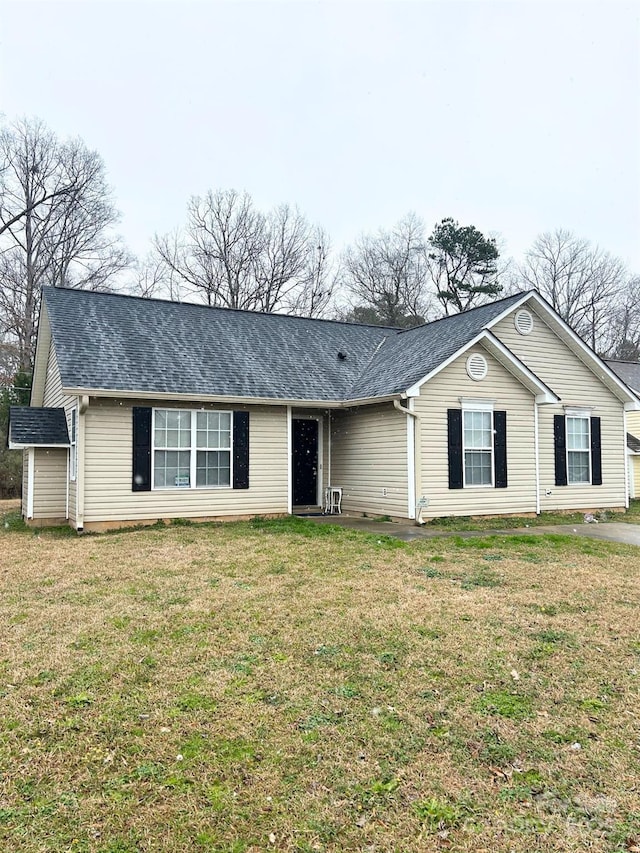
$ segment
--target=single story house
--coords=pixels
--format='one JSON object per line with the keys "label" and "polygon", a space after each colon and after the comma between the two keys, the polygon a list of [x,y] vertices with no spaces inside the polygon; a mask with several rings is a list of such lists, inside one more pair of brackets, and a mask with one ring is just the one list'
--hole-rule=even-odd
{"label": "single story house", "polygon": [[626,453],[627,412],[640,410],[640,399],[563,321],[536,291],[521,293],[415,328],[405,330],[57,288],[44,288],[30,407],[11,409],[9,444],[24,451],[23,515],[30,525],[67,521],[79,531],[176,518],[228,519],[319,510],[327,486],[340,487],[344,512],[422,521],[449,515],[532,514],[547,510],[624,509],[628,500]]}
{"label": "single story house", "polygon": [[[631,498],[640,498],[640,412],[633,411],[628,414],[627,429],[627,441],[629,492]],[[607,360],[606,362],[613,372],[617,374],[636,395],[640,395],[640,363],[621,360]]]}

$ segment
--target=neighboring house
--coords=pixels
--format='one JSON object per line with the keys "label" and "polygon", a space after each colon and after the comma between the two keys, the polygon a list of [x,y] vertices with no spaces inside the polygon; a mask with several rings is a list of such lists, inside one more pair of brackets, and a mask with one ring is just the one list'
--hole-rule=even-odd
{"label": "neighboring house", "polygon": [[[629,493],[631,498],[640,498],[640,412],[629,412],[627,423],[627,447],[629,476]],[[640,395],[640,363],[616,360],[606,360],[607,364],[627,385],[636,395]]]}
{"label": "neighboring house", "polygon": [[626,411],[640,409],[640,399],[588,348],[535,291],[522,293],[414,329],[404,330],[248,312],[75,290],[44,288],[30,408],[11,410],[9,444],[25,451],[23,514],[29,523],[40,524],[66,518],[78,531],[172,518],[224,519],[318,510],[328,485],[342,488],[342,511],[417,520],[453,515],[535,513],[546,510],[623,509],[627,504]]}

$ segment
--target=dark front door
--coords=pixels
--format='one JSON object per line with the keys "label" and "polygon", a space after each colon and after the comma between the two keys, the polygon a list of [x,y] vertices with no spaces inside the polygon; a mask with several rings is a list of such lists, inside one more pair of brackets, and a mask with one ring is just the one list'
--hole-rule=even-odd
{"label": "dark front door", "polygon": [[317,505],[318,501],[317,487],[318,483],[318,420],[294,419],[292,424],[293,432],[293,490],[292,501],[294,506]]}

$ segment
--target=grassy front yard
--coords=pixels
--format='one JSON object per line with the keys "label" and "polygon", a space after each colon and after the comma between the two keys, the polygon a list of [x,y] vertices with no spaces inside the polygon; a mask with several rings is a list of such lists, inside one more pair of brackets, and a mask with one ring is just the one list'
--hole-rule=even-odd
{"label": "grassy front yard", "polygon": [[408,544],[295,519],[279,522],[172,527],[81,538],[6,531],[0,534],[0,674],[0,849],[10,851],[182,852],[307,851],[528,851],[640,851],[640,562],[638,549],[564,537],[446,539]]}

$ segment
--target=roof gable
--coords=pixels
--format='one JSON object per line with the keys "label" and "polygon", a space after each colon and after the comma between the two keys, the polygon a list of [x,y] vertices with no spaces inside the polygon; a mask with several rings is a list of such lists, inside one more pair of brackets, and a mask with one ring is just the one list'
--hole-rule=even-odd
{"label": "roof gable", "polygon": [[640,408],[640,400],[620,379],[610,368],[605,361],[601,358],[582,340],[537,291],[533,290],[524,294],[520,294],[520,298],[487,324],[487,329],[490,330],[520,307],[526,304],[531,305],[544,321],[550,330],[588,369],[616,398],[622,402],[628,410],[635,410]]}

